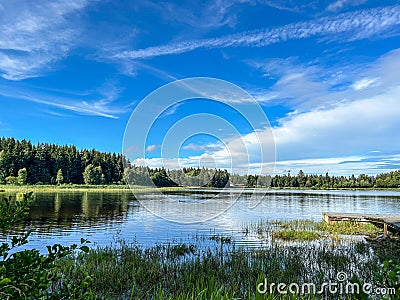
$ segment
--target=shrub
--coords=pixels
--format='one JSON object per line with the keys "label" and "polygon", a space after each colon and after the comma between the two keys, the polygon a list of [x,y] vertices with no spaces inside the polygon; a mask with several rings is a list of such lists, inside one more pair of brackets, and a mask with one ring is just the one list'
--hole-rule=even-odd
{"label": "shrub", "polygon": [[[0,299],[76,299],[80,298],[85,299],[92,299],[94,298],[89,289],[91,280],[90,276],[85,276],[81,282],[77,284],[69,284],[68,279],[62,278],[61,273],[56,263],[62,258],[72,254],[77,249],[88,253],[89,248],[85,245],[89,241],[82,239],[79,246],[75,244],[68,247],[57,244],[51,246],[47,246],[48,254],[43,256],[37,249],[16,251],[18,246],[19,247],[27,243],[30,230],[21,235],[10,237],[11,242],[5,242],[0,245]],[[0,230],[5,232],[27,215],[31,204],[34,200],[33,193],[25,193],[22,197],[12,201],[12,197],[0,199]],[[9,253],[13,250],[12,254]]]}

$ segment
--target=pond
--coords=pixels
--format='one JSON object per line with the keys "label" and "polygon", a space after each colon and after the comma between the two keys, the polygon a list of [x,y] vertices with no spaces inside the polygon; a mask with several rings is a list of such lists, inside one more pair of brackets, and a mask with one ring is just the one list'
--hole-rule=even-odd
{"label": "pond", "polygon": [[[189,242],[198,237],[229,236],[239,245],[250,247],[259,247],[263,242],[252,236],[243,235],[243,229],[246,224],[264,221],[302,219],[321,220],[322,211],[336,212],[400,214],[400,193],[385,191],[314,191],[292,190],[270,190],[264,195],[263,191],[255,194],[240,194],[235,190],[225,190],[223,194],[214,190],[192,190],[169,192],[168,196],[171,201],[166,201],[157,194],[146,194],[145,200],[138,201],[130,191],[112,192],[83,192],[37,193],[35,202],[25,223],[14,230],[20,232],[28,227],[35,229],[24,248],[37,248],[42,252],[46,252],[45,246],[59,243],[66,245],[79,242],[81,237],[90,240],[93,245],[103,246],[118,245],[118,240],[124,240],[129,243],[137,243],[143,246],[152,246],[156,244]],[[217,216],[206,221],[185,224],[164,219],[150,212],[146,207],[157,208],[157,211],[168,211],[171,215],[181,216],[184,203],[199,202],[204,212],[222,212]],[[219,194],[218,200],[207,201]],[[258,205],[252,208],[255,198]],[[0,234],[0,240],[4,241],[5,236]]]}

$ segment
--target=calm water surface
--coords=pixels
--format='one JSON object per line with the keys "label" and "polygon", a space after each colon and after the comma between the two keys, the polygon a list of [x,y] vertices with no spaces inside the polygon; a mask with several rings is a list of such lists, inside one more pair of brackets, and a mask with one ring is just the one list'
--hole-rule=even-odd
{"label": "calm water surface", "polygon": [[[254,222],[270,220],[310,219],[319,221],[323,211],[340,212],[394,214],[400,214],[400,193],[385,191],[288,191],[275,190],[267,192],[267,196],[259,195],[260,204],[251,209],[250,195],[242,194],[230,208],[215,218],[207,221],[194,224],[184,224],[167,221],[154,215],[136,200],[130,191],[115,193],[78,192],[74,193],[50,193],[36,194],[36,201],[30,213],[28,221],[15,230],[20,231],[27,227],[35,228],[25,248],[35,248],[45,251],[45,246],[57,243],[65,245],[79,242],[81,237],[88,239],[95,245],[103,246],[113,244],[120,239],[146,246],[169,242],[174,243],[189,242],[196,237],[208,237],[216,235],[231,236],[237,244],[251,247],[260,245],[260,240],[250,236],[244,236],[242,232],[244,224]],[[204,191],[178,192],[168,194],[171,199],[176,199],[172,203],[159,198],[156,194],[147,196],[152,203],[160,208],[174,211],[178,214],[182,214],[180,203],[195,201],[201,201],[202,209],[207,210],[218,210],[216,206],[224,207],[233,197],[237,198],[237,191],[232,190],[225,193],[217,201],[207,201],[215,195],[215,191]],[[4,240],[5,236],[0,234],[0,240]]]}

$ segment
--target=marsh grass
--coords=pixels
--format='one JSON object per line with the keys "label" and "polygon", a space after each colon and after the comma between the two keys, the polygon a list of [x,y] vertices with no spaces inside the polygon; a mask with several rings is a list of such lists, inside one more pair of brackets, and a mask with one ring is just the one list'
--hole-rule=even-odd
{"label": "marsh grass", "polygon": [[383,230],[370,223],[366,223],[346,221],[337,222],[330,224],[328,224],[323,221],[318,222],[311,220],[289,220],[287,221],[261,221],[254,223],[243,225],[243,233],[246,235],[256,234],[255,235],[261,238],[266,238],[271,237],[286,240],[310,241],[320,239],[326,239],[326,238],[339,240],[344,238],[342,236],[357,236],[355,235],[374,237],[380,235]]}
{"label": "marsh grass", "polygon": [[231,236],[215,235],[213,235],[209,237],[209,240],[216,241],[216,242],[220,242],[222,244],[230,244],[234,241],[233,240]]}
{"label": "marsh grass", "polygon": [[[236,247],[234,243],[228,248],[222,245],[223,241],[217,241],[214,246],[207,249],[200,248],[196,244],[160,245],[149,248],[144,248],[134,244],[130,245],[122,242],[120,247],[93,248],[89,253],[66,258],[59,265],[63,278],[67,278],[71,282],[79,282],[85,274],[90,274],[93,280],[91,288],[98,299],[285,299],[275,292],[271,294],[261,295],[256,292],[256,285],[266,279],[270,282],[298,283],[305,282],[321,283],[330,278],[335,278],[336,274],[341,271],[365,281],[369,280],[379,268],[379,264],[367,244],[358,242],[350,243],[344,248],[333,248],[327,244],[305,244],[282,247],[278,242],[265,249],[248,249]],[[303,299],[314,299],[311,294]],[[59,285],[63,284],[61,279]]]}
{"label": "marsh grass", "polygon": [[372,240],[370,241],[370,245],[376,256],[378,258],[382,261],[390,259],[391,260],[395,263],[399,265],[400,265],[400,238],[398,237],[396,238],[387,239],[383,241],[376,240],[378,241]]}
{"label": "marsh grass", "polygon": [[376,236],[382,233],[382,229],[381,229],[374,225],[370,223],[359,222],[345,221],[336,222],[331,224],[322,221],[318,223],[318,229],[325,232],[330,234],[351,235],[375,236]]}
{"label": "marsh grass", "polygon": [[[382,269],[381,264],[384,260],[391,259],[398,263],[400,250],[400,241],[389,241],[384,245],[349,239],[342,244],[336,233],[371,232],[371,228],[360,230],[358,224],[343,224],[333,231],[324,224],[308,220],[284,221],[249,223],[243,232],[249,234],[254,233],[272,237],[269,247],[250,249],[237,246],[231,237],[217,235],[193,237],[193,244],[164,244],[146,248],[120,240],[116,244],[106,247],[92,249],[87,253],[82,253],[64,259],[59,265],[62,276],[58,284],[58,288],[81,281],[86,276],[91,275],[91,291],[97,299],[275,299],[322,299],[342,299],[337,296],[328,294],[320,295],[290,295],[284,296],[275,290],[262,295],[257,292],[257,284],[266,280],[271,283],[300,283],[313,282],[318,286],[329,280],[335,280],[338,272],[345,272],[350,279],[371,283]],[[206,239],[215,242],[206,247],[202,244]],[[281,239],[296,242],[292,243],[281,243]],[[354,296],[345,299],[359,299]],[[348,226],[354,226],[349,231]],[[327,236],[327,232],[334,232]]]}
{"label": "marsh grass", "polygon": [[272,237],[279,239],[290,241],[295,241],[293,240],[302,241],[311,241],[319,239],[322,237],[320,233],[312,231],[304,230],[283,229],[283,230],[276,231],[272,232]]}

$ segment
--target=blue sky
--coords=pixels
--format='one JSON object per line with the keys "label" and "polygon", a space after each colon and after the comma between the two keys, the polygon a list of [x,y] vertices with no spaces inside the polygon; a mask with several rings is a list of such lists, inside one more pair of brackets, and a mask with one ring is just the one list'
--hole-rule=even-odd
{"label": "blue sky", "polygon": [[[173,81],[190,77],[212,77],[230,82],[246,90],[260,105],[270,122],[276,148],[276,173],[303,170],[308,173],[355,174],[364,173],[375,174],[400,168],[400,3],[396,1],[348,0],[326,1],[261,0],[179,2],[74,0],[68,1],[36,1],[2,0],[0,7],[0,136],[62,144],[74,144],[81,148],[94,148],[104,151],[121,152],[125,128],[132,112],[143,98],[158,88]],[[154,129],[146,142],[146,157],[130,157],[134,161],[158,167],[161,162],[161,147],[165,134],[173,124],[192,114],[209,113],[229,121],[237,130],[237,135],[221,133],[217,138],[202,133],[176,143],[182,146],[179,155],[182,165],[197,166],[202,159],[213,158],[219,167],[226,167],[228,156],[225,146],[237,139],[243,140],[252,147],[254,130],[267,130],[264,123],[253,129],[235,113],[221,103],[198,99],[170,107],[154,124]],[[262,163],[253,152],[251,159],[251,170],[258,170]]]}

